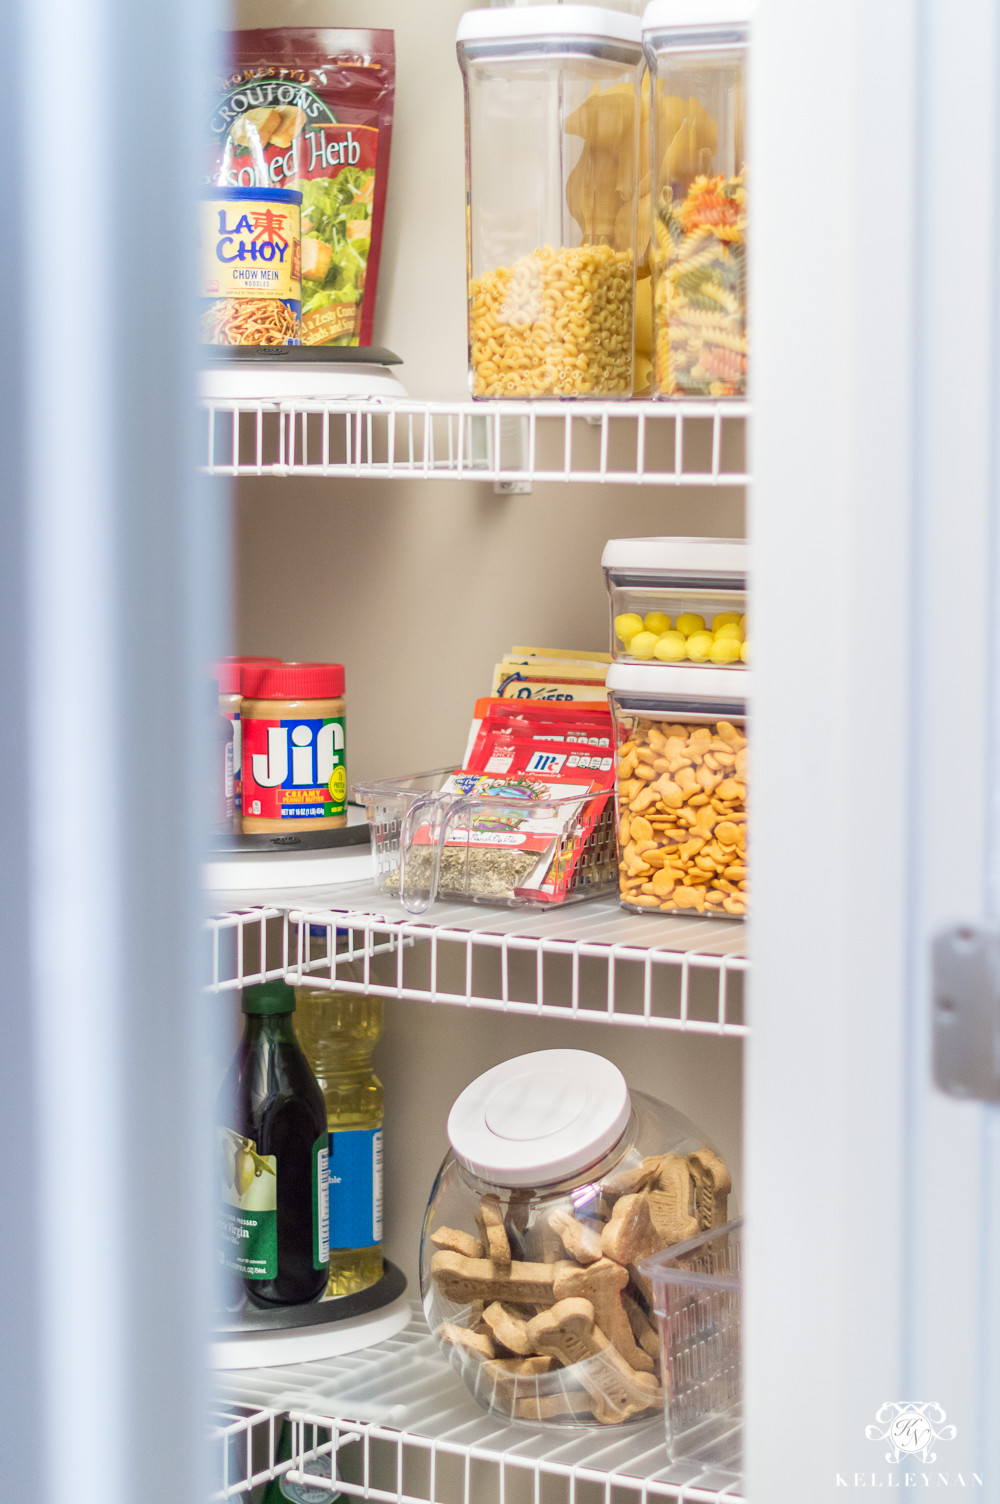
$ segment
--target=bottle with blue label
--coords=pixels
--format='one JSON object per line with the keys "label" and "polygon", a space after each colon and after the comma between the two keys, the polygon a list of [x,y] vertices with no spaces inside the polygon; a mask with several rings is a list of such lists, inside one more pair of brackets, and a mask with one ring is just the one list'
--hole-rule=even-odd
{"label": "bottle with blue label", "polygon": [[[383,1276],[382,1231],[382,1172],[383,1086],[372,1069],[371,1054],[383,1028],[384,1005],[380,998],[307,986],[296,989],[295,1031],[325,1099],[328,1125],[329,1221],[330,1269],[326,1297],[350,1294],[376,1284]],[[310,930],[310,957],[324,956],[327,931],[321,926]],[[361,962],[338,964],[338,974],[361,980]]]}

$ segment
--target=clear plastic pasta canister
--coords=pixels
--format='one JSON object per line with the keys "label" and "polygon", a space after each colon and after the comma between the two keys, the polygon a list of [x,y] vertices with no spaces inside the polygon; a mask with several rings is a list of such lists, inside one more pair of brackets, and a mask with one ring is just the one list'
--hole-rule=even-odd
{"label": "clear plastic pasta canister", "polygon": [[751,0],[652,0],[643,14],[642,31],[651,82],[652,235],[654,395],[668,397],[740,397],[747,391],[748,355],[746,238],[745,81]]}
{"label": "clear plastic pasta canister", "polygon": [[586,5],[540,5],[471,11],[460,21],[456,48],[465,81],[470,387],[477,398],[630,397],[633,387],[633,305],[636,251],[637,151],[642,53],[638,20],[628,15]]}

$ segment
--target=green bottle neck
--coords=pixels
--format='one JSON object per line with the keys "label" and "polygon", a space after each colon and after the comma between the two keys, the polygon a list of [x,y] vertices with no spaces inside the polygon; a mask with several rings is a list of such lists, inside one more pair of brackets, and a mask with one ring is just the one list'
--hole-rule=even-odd
{"label": "green bottle neck", "polygon": [[259,1044],[294,1044],[298,1049],[298,1041],[293,1024],[293,1012],[281,1014],[244,1014],[244,1040],[247,1045],[253,1046]]}

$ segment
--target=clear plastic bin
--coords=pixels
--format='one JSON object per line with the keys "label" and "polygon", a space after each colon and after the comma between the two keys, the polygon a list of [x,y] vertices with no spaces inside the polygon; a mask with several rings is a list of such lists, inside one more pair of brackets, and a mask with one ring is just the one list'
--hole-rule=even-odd
{"label": "clear plastic bin", "polygon": [[643,15],[643,35],[654,101],[651,110],[653,179],[651,256],[653,277],[654,395],[671,397],[743,397],[747,389],[748,346],[746,238],[745,86],[751,0],[652,0]]}
{"label": "clear plastic bin", "polygon": [[614,1428],[649,1423],[663,1407],[660,1349],[651,1303],[652,1288],[637,1266],[648,1254],[684,1242],[724,1215],[732,1185],[726,1165],[693,1123],[664,1103],[629,1089],[619,1069],[601,1056],[578,1050],[548,1050],[508,1059],[471,1083],[456,1100],[448,1119],[449,1152],[431,1191],[421,1242],[421,1293],[427,1323],[478,1402],[497,1417],[534,1426]]}
{"label": "clear plastic bin", "polygon": [[730,669],[612,663],[607,680],[617,748],[616,796],[620,906],[638,913],[698,914],[716,918],[743,918],[747,912],[747,771],[746,698],[749,692],[749,672],[736,676]]}
{"label": "clear plastic bin", "polygon": [[611,609],[611,651],[617,661],[709,664],[742,668],[750,659],[746,611],[747,545],[742,540],[681,538],[636,538],[608,540],[602,558]]}
{"label": "clear plastic bin", "polygon": [[636,250],[637,152],[643,55],[637,18],[585,4],[502,7],[468,12],[460,21],[456,45],[465,83],[470,389],[476,398],[630,397],[633,387],[633,308]]}
{"label": "clear plastic bin", "polygon": [[741,1267],[743,1218],[738,1218],[644,1260],[640,1270],[652,1283],[654,1309],[659,1323],[666,1402],[664,1408],[667,1450],[672,1461],[688,1459],[739,1470],[742,1462],[742,1280]]}
{"label": "clear plastic bin", "polygon": [[[451,768],[353,786],[353,797],[365,806],[370,826],[378,885],[397,895],[411,913],[424,913],[438,897],[515,907],[575,901],[613,890],[616,882],[615,814],[612,793],[536,799],[492,793],[489,797],[467,797],[443,787],[455,774]],[[532,835],[526,838],[524,827],[530,820]]]}

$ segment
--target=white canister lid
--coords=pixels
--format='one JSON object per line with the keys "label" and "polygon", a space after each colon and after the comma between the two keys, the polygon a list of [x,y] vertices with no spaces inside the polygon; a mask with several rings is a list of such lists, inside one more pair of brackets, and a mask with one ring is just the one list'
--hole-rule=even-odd
{"label": "white canister lid", "polygon": [[641,25],[639,17],[594,6],[578,4],[554,5],[519,5],[470,10],[460,17],[456,38],[457,45],[509,39],[582,37],[641,46]]}
{"label": "white canister lid", "polygon": [[732,574],[745,577],[748,569],[748,547],[744,540],[734,539],[682,537],[614,538],[606,543],[601,560],[604,569],[628,572],[715,576]]}
{"label": "white canister lid", "polygon": [[503,1062],[474,1080],[458,1097],[448,1117],[447,1133],[458,1162],[478,1177],[498,1186],[521,1187],[541,1185],[573,1177],[597,1162],[618,1142],[628,1125],[631,1109],[628,1087],[620,1070],[602,1056],[579,1050],[561,1049],[528,1053]]}
{"label": "white canister lid", "polygon": [[746,701],[750,694],[750,672],[743,664],[723,665],[698,665],[614,662],[608,667],[607,688],[610,693],[670,700]]}
{"label": "white canister lid", "polygon": [[674,29],[692,29],[705,27],[740,26],[750,24],[754,10],[754,0],[650,0],[644,11],[641,23],[643,35]]}

